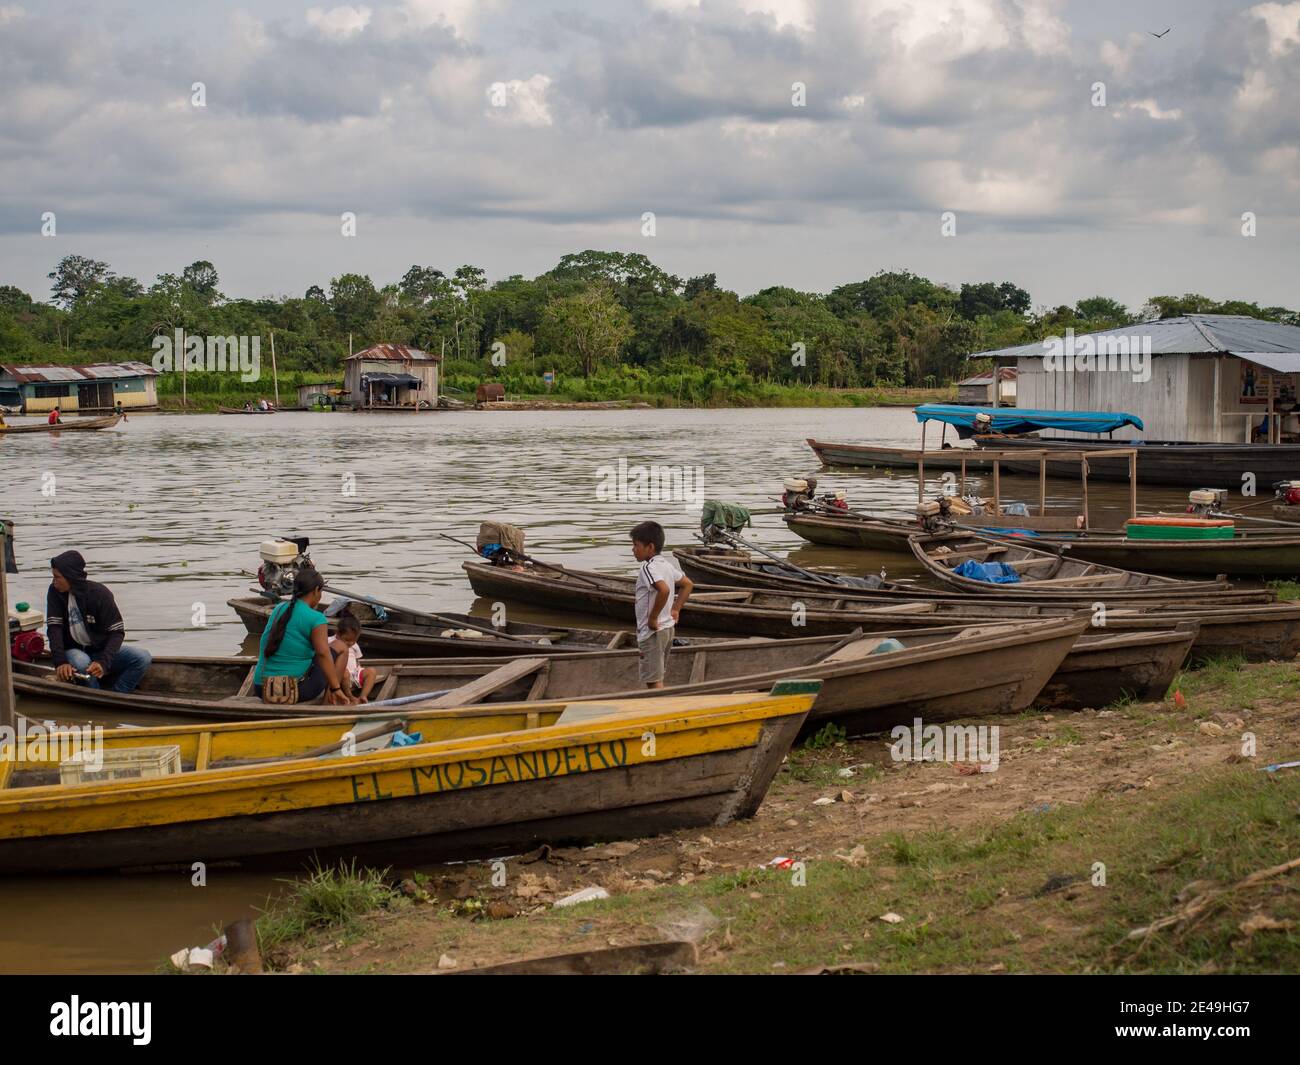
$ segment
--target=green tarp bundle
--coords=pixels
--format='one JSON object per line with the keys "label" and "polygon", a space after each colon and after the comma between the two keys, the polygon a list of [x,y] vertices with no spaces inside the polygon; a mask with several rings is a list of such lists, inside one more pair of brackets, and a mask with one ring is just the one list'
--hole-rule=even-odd
{"label": "green tarp bundle", "polygon": [[701,530],[716,526],[732,530],[737,530],[752,525],[750,511],[745,507],[737,504],[705,499],[703,506],[701,520]]}

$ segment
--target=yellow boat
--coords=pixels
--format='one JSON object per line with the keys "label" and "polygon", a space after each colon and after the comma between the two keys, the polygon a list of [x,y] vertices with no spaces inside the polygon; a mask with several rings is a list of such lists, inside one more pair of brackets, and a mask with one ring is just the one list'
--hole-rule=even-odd
{"label": "yellow boat", "polygon": [[[513,854],[544,842],[569,843],[650,835],[683,827],[717,824],[754,814],[817,695],[818,681],[782,681],[768,693],[459,708],[367,717],[363,712],[324,718],[104,730],[98,742],[84,732],[10,736],[0,751],[0,874],[28,874],[229,862],[286,868],[311,857],[391,864]],[[138,762],[167,775],[102,782],[59,783],[61,774],[74,774],[80,743],[102,767]],[[398,727],[422,740],[407,746],[389,746]]]}

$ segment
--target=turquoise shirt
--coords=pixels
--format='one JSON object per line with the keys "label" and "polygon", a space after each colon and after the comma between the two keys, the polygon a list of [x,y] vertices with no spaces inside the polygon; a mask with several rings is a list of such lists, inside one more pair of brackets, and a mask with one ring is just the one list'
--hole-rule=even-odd
{"label": "turquoise shirt", "polygon": [[[262,684],[265,677],[282,676],[303,677],[309,670],[316,655],[311,640],[312,630],[328,623],[325,615],[301,601],[291,601],[278,605],[271,615],[260,641],[258,662],[254,676],[254,684]],[[291,606],[295,608],[286,627],[282,642],[276,653],[267,657],[266,646],[270,633],[279,617]]]}

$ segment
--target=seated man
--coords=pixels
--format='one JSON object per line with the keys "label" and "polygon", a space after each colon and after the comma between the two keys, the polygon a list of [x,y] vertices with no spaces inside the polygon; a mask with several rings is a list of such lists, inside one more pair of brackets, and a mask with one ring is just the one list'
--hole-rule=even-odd
{"label": "seated man", "polygon": [[124,623],[112,594],[104,585],[87,580],[84,559],[78,551],[66,551],[51,560],[53,579],[47,595],[47,638],[59,680],[74,682],[76,673],[88,674],[87,686],[101,688],[101,680],[109,683],[114,692],[129,693],[139,684],[151,662],[151,655],[141,648],[124,645]]}

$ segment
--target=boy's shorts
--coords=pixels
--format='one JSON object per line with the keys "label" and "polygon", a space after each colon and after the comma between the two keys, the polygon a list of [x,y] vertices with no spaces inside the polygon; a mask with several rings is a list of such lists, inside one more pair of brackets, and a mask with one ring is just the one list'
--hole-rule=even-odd
{"label": "boy's shorts", "polygon": [[639,678],[642,685],[664,681],[667,661],[671,649],[675,626],[669,626],[654,631],[644,640],[638,641],[639,663]]}

